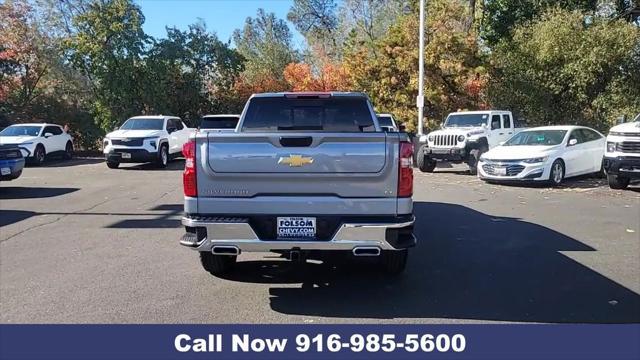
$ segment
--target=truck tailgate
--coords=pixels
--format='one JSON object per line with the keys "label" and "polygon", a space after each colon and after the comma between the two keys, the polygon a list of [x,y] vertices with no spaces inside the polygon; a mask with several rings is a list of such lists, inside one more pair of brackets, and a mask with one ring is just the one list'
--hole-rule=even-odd
{"label": "truck tailgate", "polygon": [[398,166],[393,155],[398,153],[398,138],[384,133],[307,133],[283,133],[263,134],[241,133],[212,133],[199,135],[198,186],[199,197],[226,197],[243,198],[261,196],[329,196],[341,198],[394,198],[397,191]]}

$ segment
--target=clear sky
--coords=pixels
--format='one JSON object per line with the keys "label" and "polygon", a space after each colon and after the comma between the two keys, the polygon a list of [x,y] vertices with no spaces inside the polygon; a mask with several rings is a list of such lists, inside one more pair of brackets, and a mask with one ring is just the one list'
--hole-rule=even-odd
{"label": "clear sky", "polygon": [[[216,32],[220,40],[224,42],[229,40],[234,30],[242,27],[246,18],[250,16],[255,18],[258,8],[263,8],[267,12],[274,12],[277,17],[286,21],[286,16],[293,2],[292,0],[162,0],[136,0],[136,3],[140,6],[145,17],[144,29],[146,33],[154,37],[159,38],[166,36],[165,26],[176,27],[182,30],[186,30],[189,24],[197,22],[199,18],[203,19],[207,25],[208,30]],[[293,35],[293,43],[296,48],[303,48],[304,39],[289,22],[289,27]]]}

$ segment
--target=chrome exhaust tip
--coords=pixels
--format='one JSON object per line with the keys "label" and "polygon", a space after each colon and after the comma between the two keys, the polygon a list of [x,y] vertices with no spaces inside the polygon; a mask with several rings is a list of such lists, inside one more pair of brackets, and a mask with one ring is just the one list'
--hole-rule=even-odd
{"label": "chrome exhaust tip", "polygon": [[233,246],[217,245],[218,246],[213,246],[212,250],[211,250],[214,255],[229,255],[231,256],[240,254],[240,250],[237,246]]}
{"label": "chrome exhaust tip", "polygon": [[356,256],[379,256],[381,253],[381,249],[378,247],[355,247],[352,251],[353,255]]}

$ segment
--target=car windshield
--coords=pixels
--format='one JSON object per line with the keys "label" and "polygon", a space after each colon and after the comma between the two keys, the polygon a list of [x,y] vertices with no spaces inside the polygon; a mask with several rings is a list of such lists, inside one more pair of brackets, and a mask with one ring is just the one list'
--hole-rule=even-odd
{"label": "car windshield", "polygon": [[562,143],[567,131],[565,130],[536,130],[532,131],[524,131],[517,134],[507,141],[503,146],[512,146],[525,145],[536,146],[534,145],[549,146],[558,145]]}
{"label": "car windshield", "polygon": [[226,117],[219,116],[214,117],[203,117],[203,118],[199,127],[201,129],[235,129],[239,119],[237,116],[224,116]]}
{"label": "car windshield", "polygon": [[393,127],[393,123],[391,117],[389,116],[378,116],[378,121],[380,126],[383,127]]}
{"label": "car windshield", "polygon": [[0,136],[38,136],[42,127],[40,126],[9,126],[0,132]]}
{"label": "car windshield", "polygon": [[478,127],[482,125],[487,123],[488,114],[452,114],[447,117],[445,124],[445,127]]}
{"label": "car windshield", "polygon": [[163,130],[164,119],[140,118],[132,119],[127,120],[120,128],[122,130]]}

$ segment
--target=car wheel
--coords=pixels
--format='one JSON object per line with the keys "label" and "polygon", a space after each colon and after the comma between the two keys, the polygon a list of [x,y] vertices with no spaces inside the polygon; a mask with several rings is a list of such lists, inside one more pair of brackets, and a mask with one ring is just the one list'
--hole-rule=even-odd
{"label": "car wheel", "polygon": [[39,144],[35,148],[32,160],[32,164],[36,166],[40,166],[44,164],[46,156],[46,153],[43,145]]}
{"label": "car wheel", "polygon": [[67,160],[71,160],[73,157],[73,145],[71,141],[68,141],[65,148],[64,158]]}
{"label": "car wheel", "polygon": [[609,174],[608,176],[607,174],[608,183],[611,189],[615,189],[617,190],[622,189],[626,189],[630,183],[630,179],[616,175]]}
{"label": "car wheel", "polygon": [[119,166],[120,165],[119,162],[107,161],[106,163],[108,168],[113,169],[117,169]]}
{"label": "car wheel", "polygon": [[157,163],[158,167],[162,168],[166,168],[168,163],[168,156],[169,158],[168,151],[168,145],[164,144],[160,146],[160,150],[159,150]]}
{"label": "car wheel", "polygon": [[390,250],[382,251],[381,255],[381,261],[383,269],[385,272],[391,275],[396,275],[400,274],[405,270],[407,262],[408,256],[408,252],[407,248],[402,250]]}
{"label": "car wheel", "polygon": [[200,252],[200,259],[202,267],[208,272],[214,275],[219,275],[223,274],[228,273],[235,267],[237,256],[225,255],[215,255],[209,252]]}
{"label": "car wheel", "polygon": [[424,155],[424,145],[422,145],[419,149],[418,153],[416,157],[417,163],[418,168],[423,172],[427,172],[429,173],[433,172],[436,166],[436,161],[435,161]]}
{"label": "car wheel", "polygon": [[470,151],[468,161],[467,159],[467,164],[469,168],[470,174],[475,175],[477,174],[477,167],[479,160],[482,155],[482,154],[487,151],[483,148],[479,149],[474,149]]}
{"label": "car wheel", "polygon": [[559,159],[557,159],[552,163],[549,179],[550,184],[553,186],[559,186],[562,182],[564,178],[565,172],[565,167],[563,161]]}

